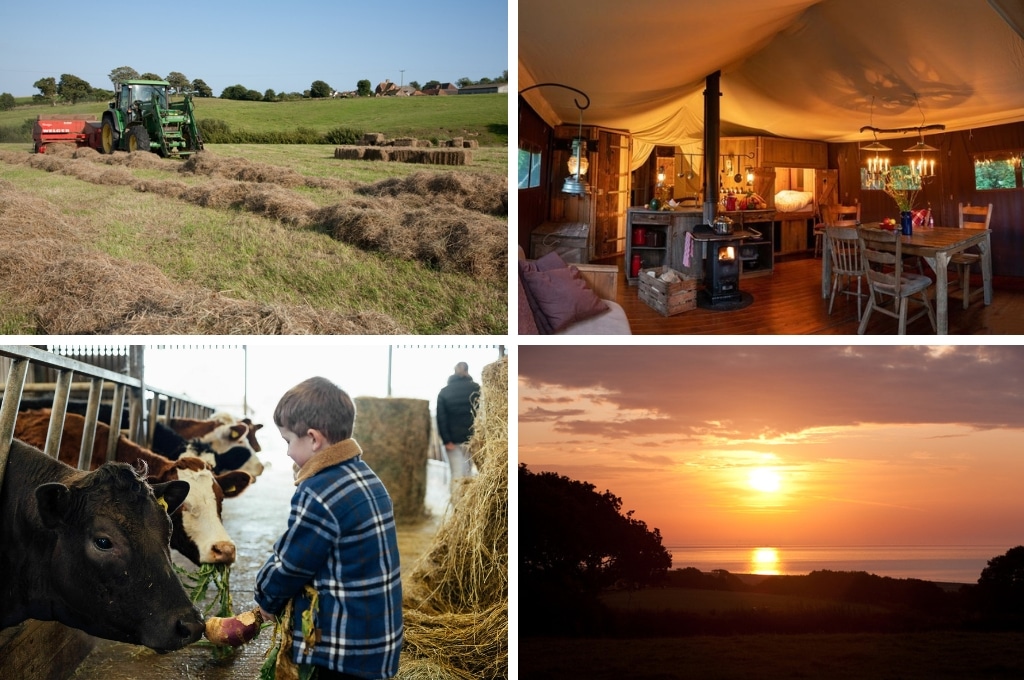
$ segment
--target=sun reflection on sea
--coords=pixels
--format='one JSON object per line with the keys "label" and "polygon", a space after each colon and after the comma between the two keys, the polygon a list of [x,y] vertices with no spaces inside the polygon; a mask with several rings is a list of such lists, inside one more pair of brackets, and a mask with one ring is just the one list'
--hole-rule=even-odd
{"label": "sun reflection on sea", "polygon": [[761,547],[752,549],[750,558],[751,566],[751,573],[762,575],[779,575],[781,566],[778,551],[777,549],[769,547]]}

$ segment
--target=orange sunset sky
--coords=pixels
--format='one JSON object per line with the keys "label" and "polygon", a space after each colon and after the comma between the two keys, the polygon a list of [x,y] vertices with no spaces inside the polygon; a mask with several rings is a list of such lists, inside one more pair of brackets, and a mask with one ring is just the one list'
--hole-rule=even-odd
{"label": "orange sunset sky", "polygon": [[598,493],[608,490],[623,499],[623,510],[661,531],[665,545],[1024,545],[1024,347],[931,346],[851,346],[519,346],[519,460],[535,472],[549,471],[594,484]]}

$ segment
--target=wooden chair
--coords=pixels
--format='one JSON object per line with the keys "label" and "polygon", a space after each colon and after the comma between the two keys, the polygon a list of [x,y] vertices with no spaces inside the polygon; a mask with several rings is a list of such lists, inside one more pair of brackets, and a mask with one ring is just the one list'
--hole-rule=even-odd
{"label": "wooden chair", "polygon": [[[877,310],[899,320],[898,333],[905,334],[907,324],[927,313],[933,329],[936,330],[936,320],[926,291],[933,281],[925,275],[903,272],[902,241],[898,233],[876,228],[858,227],[857,232],[864,275],[869,285],[868,303],[857,334],[864,334],[873,311]],[[925,308],[909,319],[907,315],[910,298],[916,294]],[[894,310],[883,306],[883,295],[894,299]]]}
{"label": "wooden chair", "polygon": [[[855,227],[830,227],[825,227],[825,236],[830,246],[832,282],[828,312],[831,316],[835,295],[845,277],[846,285],[841,288],[843,294],[857,296],[857,320],[861,321],[861,301],[864,296],[861,286],[861,281],[864,273],[861,262],[858,235]],[[857,285],[856,293],[849,289],[849,284],[855,277]]]}
{"label": "wooden chair", "polygon": [[[980,262],[980,253],[968,251],[951,255],[950,264],[958,271],[958,281],[962,294],[964,310],[968,308],[971,296],[970,285],[970,271],[971,265]],[[986,206],[973,206],[960,203],[958,207],[958,224],[960,228],[985,229],[990,228],[992,209],[991,203]],[[983,292],[983,288],[978,288],[974,293]]]}
{"label": "wooden chair", "polygon": [[855,227],[860,224],[861,214],[861,207],[859,203],[851,206],[822,206],[822,213],[823,221],[815,225],[814,229],[815,243],[814,254],[815,258],[822,253],[822,239],[826,227]]}

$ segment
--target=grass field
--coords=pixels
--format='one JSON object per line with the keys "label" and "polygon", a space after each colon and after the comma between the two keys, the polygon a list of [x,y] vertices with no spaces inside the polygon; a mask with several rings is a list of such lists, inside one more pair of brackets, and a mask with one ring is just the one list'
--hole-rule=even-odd
{"label": "grass field", "polygon": [[[506,185],[507,152],[503,146],[474,149],[475,165],[455,168],[333,159],[323,146],[210,145],[204,171],[181,173],[183,162],[147,154],[34,155],[26,144],[0,144],[0,332],[7,334],[242,333],[506,334],[507,330],[507,217],[472,206],[463,188],[481,182],[482,201],[498,202],[498,183]],[[409,188],[417,177],[433,178],[451,192],[417,192]],[[484,235],[493,248],[478,252]]]}
{"label": "grass field", "polygon": [[[418,139],[443,140],[459,137],[476,140],[483,146],[508,146],[508,94],[484,94],[480,95],[367,98],[349,99],[312,99],[282,102],[250,102],[208,98],[194,98],[197,120],[212,119],[226,121],[233,131],[269,132],[305,127],[322,133],[337,128],[350,128],[368,132],[380,132],[389,137],[414,137]],[[17,126],[41,114],[95,114],[98,119],[107,106],[101,101],[53,107],[46,105],[19,106],[12,110],[0,112],[0,127]]]}
{"label": "grass field", "polygon": [[941,631],[924,633],[884,634],[694,636],[682,638],[588,640],[520,638],[518,644],[519,676],[525,680],[679,680],[767,680],[800,678],[838,680],[911,680],[1009,678],[1024,678],[1024,633],[974,633]]}

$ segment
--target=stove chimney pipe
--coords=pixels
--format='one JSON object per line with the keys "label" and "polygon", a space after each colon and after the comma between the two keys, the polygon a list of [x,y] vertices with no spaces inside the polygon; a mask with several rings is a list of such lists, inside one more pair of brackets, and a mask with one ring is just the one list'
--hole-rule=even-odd
{"label": "stove chimney pipe", "polygon": [[720,80],[721,72],[717,71],[706,77],[706,84],[704,92],[704,135],[703,140],[705,180],[703,211],[704,224],[712,224],[717,212],[719,185],[720,117]]}

